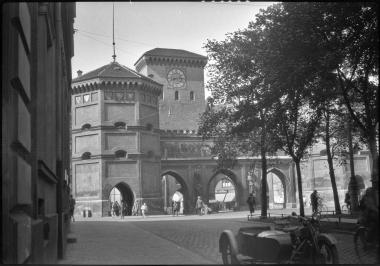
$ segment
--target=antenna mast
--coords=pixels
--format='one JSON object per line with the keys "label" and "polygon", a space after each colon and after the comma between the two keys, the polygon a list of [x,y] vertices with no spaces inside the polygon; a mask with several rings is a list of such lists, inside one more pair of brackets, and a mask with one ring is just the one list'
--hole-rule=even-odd
{"label": "antenna mast", "polygon": [[113,61],[114,63],[116,58],[115,49],[115,45],[114,30],[114,2],[113,5],[113,53],[112,58],[113,56]]}

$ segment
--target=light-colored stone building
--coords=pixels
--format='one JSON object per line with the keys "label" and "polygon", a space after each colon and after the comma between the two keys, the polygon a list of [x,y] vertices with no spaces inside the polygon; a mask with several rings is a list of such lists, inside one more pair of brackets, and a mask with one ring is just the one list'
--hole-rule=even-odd
{"label": "light-colored stone building", "polygon": [[[156,48],[144,53],[135,63],[136,71],[113,62],[74,79],[72,85],[72,158],[73,192],[77,200],[77,215],[82,215],[84,209],[90,209],[94,215],[103,216],[110,214],[110,191],[116,187],[120,193],[120,197],[127,200],[130,214],[138,209],[142,201],[146,201],[151,212],[162,212],[170,207],[172,194],[177,191],[183,195],[183,213],[192,212],[198,194],[206,203],[213,198],[222,181],[228,178],[234,187],[234,209],[245,209],[249,191],[255,190],[258,208],[261,204],[261,170],[259,157],[240,156],[235,169],[216,169],[216,162],[209,153],[212,140],[204,140],[197,133],[199,115],[205,111],[204,78],[204,68],[207,61],[206,57],[183,50]],[[298,206],[295,166],[290,157],[282,153],[268,157],[268,192],[267,196],[270,208],[282,208]],[[325,199],[326,206],[333,207],[331,184],[328,173],[326,156],[322,153],[323,145],[315,145],[311,151],[311,155],[302,165],[303,190],[306,198],[316,188]],[[355,154],[355,164],[362,188],[369,186],[370,167],[368,154]],[[342,205],[350,174],[348,165],[336,165],[337,186]]]}

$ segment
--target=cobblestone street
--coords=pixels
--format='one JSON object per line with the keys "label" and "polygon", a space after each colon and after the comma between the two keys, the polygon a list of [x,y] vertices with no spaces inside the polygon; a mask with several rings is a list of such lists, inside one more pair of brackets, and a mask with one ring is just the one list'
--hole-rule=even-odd
{"label": "cobblestone street", "polygon": [[[221,231],[229,229],[236,233],[240,227],[249,226],[256,222],[248,221],[240,214],[224,215],[219,213],[219,215],[174,217],[149,217],[145,219],[138,217],[126,217],[124,221],[119,218],[101,218],[85,221],[81,220],[74,223],[71,227],[77,238],[77,243],[69,244],[65,259],[58,262],[62,264],[221,264],[222,260],[218,248],[218,241]],[[355,255],[352,234],[348,233],[333,233],[338,241],[338,249],[341,264],[361,264]],[[367,263],[375,263],[369,257]]]}

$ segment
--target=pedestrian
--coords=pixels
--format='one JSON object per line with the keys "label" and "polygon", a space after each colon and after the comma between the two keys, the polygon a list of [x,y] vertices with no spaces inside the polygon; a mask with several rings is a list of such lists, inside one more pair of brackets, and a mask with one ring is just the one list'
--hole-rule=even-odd
{"label": "pedestrian", "polygon": [[371,242],[377,239],[378,240],[379,215],[378,195],[373,187],[371,187],[366,189],[359,203],[359,212],[360,210],[359,216],[358,223],[368,228],[367,241]]}
{"label": "pedestrian", "polygon": [[255,198],[253,194],[254,193],[250,193],[248,198],[247,201],[248,205],[249,205],[250,214],[251,216],[254,212],[255,202]]}
{"label": "pedestrian", "polygon": [[112,217],[115,217],[116,215],[115,211],[116,207],[115,203],[116,205],[116,202],[112,202],[111,210],[112,212]]}
{"label": "pedestrian", "polygon": [[120,212],[120,206],[118,202],[119,201],[115,201],[114,208],[116,217],[117,216],[119,216]]}
{"label": "pedestrian", "polygon": [[121,219],[124,219],[126,209],[125,206],[126,205],[124,200],[121,200]]}
{"label": "pedestrian", "polygon": [[344,201],[346,204],[348,210],[351,214],[351,201],[349,192],[347,191],[345,195],[345,199]]}
{"label": "pedestrian", "polygon": [[143,203],[142,207],[141,205],[141,210],[143,218],[147,217],[146,216],[146,213],[148,208],[146,204],[147,203]]}
{"label": "pedestrian", "polygon": [[174,215],[178,216],[180,207],[180,202],[175,201],[174,200],[172,205],[173,207],[173,216],[176,216]]}
{"label": "pedestrian", "polygon": [[113,203],[110,199],[109,201],[110,205],[109,206],[110,209],[108,213],[109,213],[109,216],[113,216],[112,213],[112,209]]}
{"label": "pedestrian", "polygon": [[312,212],[313,214],[317,212],[318,208],[318,195],[317,190],[315,190],[311,193],[310,197],[310,201],[312,208]]}
{"label": "pedestrian", "polygon": [[203,202],[200,196],[198,196],[197,199],[195,209],[196,207],[196,214],[202,215],[203,203]]}
{"label": "pedestrian", "polygon": [[74,213],[75,206],[76,202],[72,195],[70,194],[69,204],[70,220],[71,218],[73,222],[75,222]]}

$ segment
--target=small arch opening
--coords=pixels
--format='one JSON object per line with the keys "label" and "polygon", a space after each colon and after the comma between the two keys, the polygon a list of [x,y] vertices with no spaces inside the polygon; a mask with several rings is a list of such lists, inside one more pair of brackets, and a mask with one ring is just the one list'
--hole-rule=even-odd
{"label": "small arch opening", "polygon": [[119,158],[123,158],[127,157],[127,152],[124,150],[117,150],[115,153],[115,157]]}
{"label": "small arch opening", "polygon": [[179,92],[177,91],[175,91],[175,100],[179,100]]}
{"label": "small arch opening", "polygon": [[147,123],[146,126],[146,130],[151,131],[153,129],[153,125],[151,123]]}
{"label": "small arch opening", "polygon": [[91,157],[91,153],[89,152],[84,152],[81,157],[83,159],[90,159]]}
{"label": "small arch opening", "polygon": [[116,128],[121,129],[125,129],[126,125],[126,123],[125,122],[117,121],[119,122],[115,122],[114,125]]}
{"label": "small arch opening", "polygon": [[83,125],[82,125],[81,129],[84,130],[90,129],[91,128],[91,124],[87,123]]}
{"label": "small arch opening", "polygon": [[192,90],[190,93],[190,100],[193,101],[194,101],[194,93]]}

